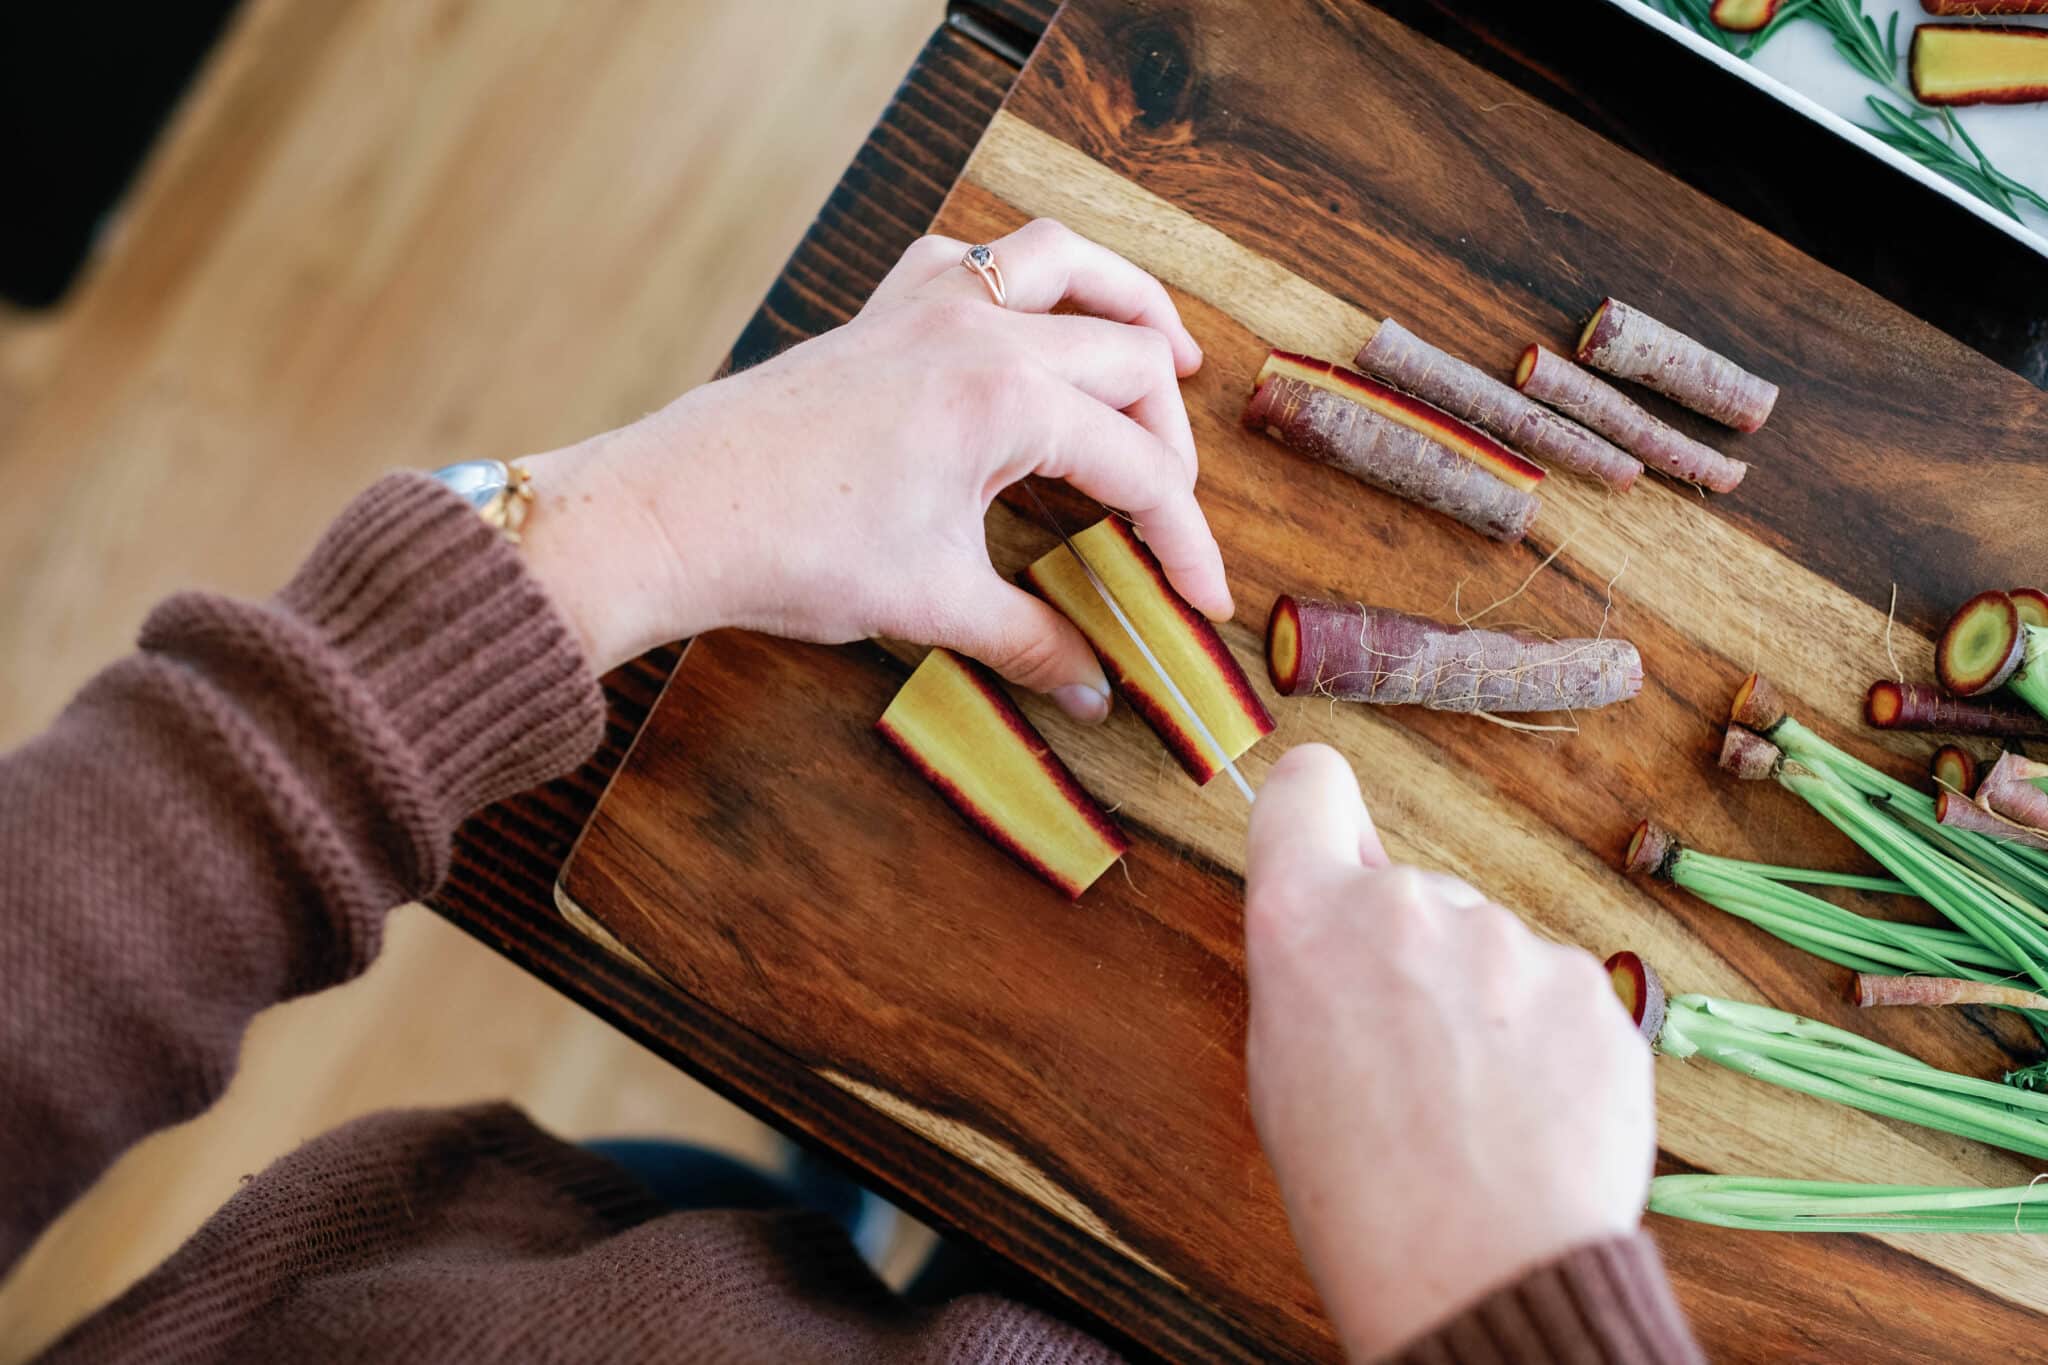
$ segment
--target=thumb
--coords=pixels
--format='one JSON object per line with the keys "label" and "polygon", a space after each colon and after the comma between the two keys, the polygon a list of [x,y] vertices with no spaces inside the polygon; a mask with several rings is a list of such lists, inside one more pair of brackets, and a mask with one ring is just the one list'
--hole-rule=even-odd
{"label": "thumb", "polygon": [[949,633],[953,638],[935,641],[978,659],[1010,681],[1029,690],[1048,694],[1066,713],[1085,723],[1098,723],[1108,715],[1111,691],[1101,666],[1083,636],[1065,617],[1036,597],[990,573],[986,591],[976,593],[965,604],[957,625]]}
{"label": "thumb", "polygon": [[1247,889],[1255,895],[1262,885],[1310,873],[1328,865],[1351,868],[1384,866],[1387,860],[1349,764],[1336,750],[1321,744],[1305,744],[1290,750],[1269,770],[1252,811],[1247,850]]}

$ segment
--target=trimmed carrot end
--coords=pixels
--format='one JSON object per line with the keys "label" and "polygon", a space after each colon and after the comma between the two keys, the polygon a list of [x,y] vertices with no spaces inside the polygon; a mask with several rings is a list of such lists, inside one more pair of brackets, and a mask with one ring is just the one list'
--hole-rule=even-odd
{"label": "trimmed carrot end", "polygon": [[1266,637],[1266,655],[1270,681],[1280,694],[1289,696],[1296,695],[1301,673],[1301,641],[1299,608],[1291,596],[1284,595],[1277,599],[1269,616]]}
{"label": "trimmed carrot end", "polygon": [[1664,879],[1668,877],[1671,866],[1682,847],[1672,833],[1647,819],[1640,821],[1630,838],[1625,852],[1624,869],[1628,873]]}
{"label": "trimmed carrot end", "polygon": [[1767,780],[1776,776],[1782,764],[1783,754],[1779,748],[1763,737],[1738,725],[1731,725],[1726,732],[1719,760],[1720,767],[1741,781]]}
{"label": "trimmed carrot end", "polygon": [[1513,378],[1514,386],[1519,390],[1525,389],[1536,364],[1540,350],[1540,345],[1532,343],[1525,350],[1518,361]]}
{"label": "trimmed carrot end", "polygon": [[2037,588],[2023,587],[2009,590],[2007,594],[2012,600],[2022,625],[2027,627],[2048,629],[2048,593]]}
{"label": "trimmed carrot end", "polygon": [[1883,729],[1896,728],[1905,709],[1903,689],[1899,684],[1886,680],[1879,680],[1871,685],[1866,695],[1864,710],[1867,722],[1874,727]]}
{"label": "trimmed carrot end", "polygon": [[1751,672],[1739,687],[1731,703],[1730,722],[1766,735],[1785,718],[1787,710],[1777,691],[1768,678],[1758,672]]}
{"label": "trimmed carrot end", "polygon": [[1951,791],[1967,797],[1975,791],[1977,783],[1977,762],[1971,754],[1955,745],[1943,745],[1933,754],[1930,765],[1931,775],[1943,800]]}
{"label": "trimmed carrot end", "polygon": [[2017,669],[2022,659],[2024,640],[2018,609],[2009,594],[1995,590],[1978,594],[1963,605],[1945,627],[1936,646],[1937,672],[1944,687],[1958,696],[1975,696],[2003,685]]}
{"label": "trimmed carrot end", "polygon": [[1628,1012],[1634,1025],[1646,1040],[1654,1044],[1660,1034],[1665,1015],[1666,995],[1659,976],[1638,954],[1625,950],[1609,956],[1604,965],[1616,995]]}
{"label": "trimmed carrot end", "polygon": [[1610,297],[1602,301],[1583,327],[1575,349],[1575,357],[1583,363],[1587,360],[1590,352],[1602,341],[1606,339],[1601,333],[1601,324],[1607,317],[1608,311],[1614,300]]}

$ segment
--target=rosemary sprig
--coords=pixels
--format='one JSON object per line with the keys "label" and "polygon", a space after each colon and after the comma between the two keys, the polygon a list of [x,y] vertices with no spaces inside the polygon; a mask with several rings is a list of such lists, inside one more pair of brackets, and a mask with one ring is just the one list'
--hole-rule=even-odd
{"label": "rosemary sprig", "polygon": [[[1747,38],[1724,31],[1710,20],[1710,0],[1654,0],[1659,9],[1743,60],[1751,59],[1784,24],[1801,18],[1816,22],[1829,31],[1836,52],[1858,72],[1880,86],[1893,98],[1865,97],[1877,123],[1856,125],[1879,141],[1956,184],[2004,214],[2018,220],[2017,204],[2026,203],[2048,214],[2048,198],[1996,168],[1949,108],[1934,109],[1919,103],[1901,76],[1897,12],[1882,31],[1863,10],[1861,0],[1788,0],[1765,28]],[[1925,125],[1937,123],[1942,131],[1939,137]]]}

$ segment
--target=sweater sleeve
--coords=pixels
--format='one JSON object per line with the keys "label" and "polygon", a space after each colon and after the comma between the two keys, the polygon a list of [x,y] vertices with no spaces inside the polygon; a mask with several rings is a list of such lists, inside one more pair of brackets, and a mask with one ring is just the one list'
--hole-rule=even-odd
{"label": "sweater sleeve", "polygon": [[376,955],[385,911],[432,890],[446,874],[456,824],[477,807],[565,772],[593,752],[603,729],[603,700],[572,633],[508,544],[459,499],[422,474],[391,474],[345,510],[291,583],[267,604],[189,593],[164,601],[145,622],[137,651],[92,679],[46,732],[0,762],[0,1273],[124,1149],[151,1131],[201,1113],[229,1082],[248,1020],[266,1005],[349,980]]}
{"label": "sweater sleeve", "polygon": [[1493,1292],[1397,1355],[1402,1365],[1471,1365],[1508,1361],[1523,1365],[1690,1365],[1705,1360],[1673,1296],[1656,1247],[1646,1234],[1639,1232],[1630,1237],[1585,1245]]}

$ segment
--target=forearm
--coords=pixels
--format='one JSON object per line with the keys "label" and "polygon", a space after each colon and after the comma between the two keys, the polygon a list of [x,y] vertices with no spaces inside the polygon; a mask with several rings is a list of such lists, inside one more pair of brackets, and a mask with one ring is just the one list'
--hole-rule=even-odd
{"label": "forearm", "polygon": [[152,1130],[201,1112],[228,1082],[247,1020],[265,1005],[349,979],[374,957],[386,909],[430,891],[445,873],[455,823],[476,807],[563,771],[596,746],[602,704],[573,636],[513,550],[457,500],[420,476],[394,476],[357,500],[282,594],[261,606],[192,594],[168,600],[146,622],[138,652],[96,677],[43,736],[0,761],[0,1144],[0,1269],[123,1148]]}

